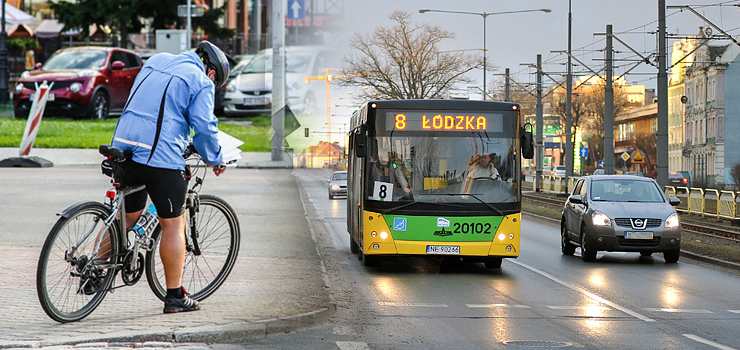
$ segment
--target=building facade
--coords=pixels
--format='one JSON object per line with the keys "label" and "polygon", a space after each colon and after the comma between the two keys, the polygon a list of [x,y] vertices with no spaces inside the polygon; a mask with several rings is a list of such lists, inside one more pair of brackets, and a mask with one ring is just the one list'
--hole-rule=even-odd
{"label": "building facade", "polygon": [[669,160],[668,167],[670,172],[677,172],[690,170],[684,167],[684,159],[683,150],[684,142],[685,108],[682,99],[686,94],[686,88],[684,80],[686,68],[693,63],[693,52],[695,39],[692,37],[674,42],[671,57],[671,72],[668,83],[668,152]]}
{"label": "building facade", "polygon": [[[725,161],[725,130],[734,130],[727,128],[725,114],[725,95],[728,90],[726,71],[737,57],[739,51],[735,44],[728,44],[721,46],[702,45],[695,53],[694,62],[686,69],[685,78],[686,96],[684,134],[685,139],[683,152],[685,168],[692,172],[695,183],[711,186],[723,186],[728,178],[726,170],[732,166]],[[702,31],[696,38],[696,44],[700,45],[707,39]]]}

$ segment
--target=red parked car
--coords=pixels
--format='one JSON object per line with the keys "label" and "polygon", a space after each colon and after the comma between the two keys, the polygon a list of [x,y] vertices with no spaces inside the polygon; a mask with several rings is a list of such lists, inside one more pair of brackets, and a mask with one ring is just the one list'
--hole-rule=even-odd
{"label": "red parked car", "polygon": [[134,51],[109,47],[76,47],[57,50],[43,65],[38,64],[35,70],[24,72],[16,83],[13,96],[14,113],[16,118],[27,118],[32,102],[31,97],[35,92],[35,84],[41,85],[45,81],[50,84],[54,83],[50,92],[44,115],[49,116],[67,116],[77,118],[89,118],[106,119],[110,113],[120,114],[125,104],[136,76],[142,68],[142,58]]}

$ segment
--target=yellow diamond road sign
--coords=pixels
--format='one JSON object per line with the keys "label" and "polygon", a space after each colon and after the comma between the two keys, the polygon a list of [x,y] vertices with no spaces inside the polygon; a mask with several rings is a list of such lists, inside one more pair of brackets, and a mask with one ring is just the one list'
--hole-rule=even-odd
{"label": "yellow diamond road sign", "polygon": [[630,157],[630,155],[626,152],[624,152],[621,156],[621,158],[625,161],[627,161]]}

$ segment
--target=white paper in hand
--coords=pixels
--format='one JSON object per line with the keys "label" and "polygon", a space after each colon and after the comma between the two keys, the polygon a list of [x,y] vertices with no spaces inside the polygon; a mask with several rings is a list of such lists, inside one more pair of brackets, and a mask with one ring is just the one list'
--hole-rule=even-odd
{"label": "white paper in hand", "polygon": [[238,160],[242,158],[240,154],[241,150],[237,147],[245,143],[222,131],[219,131],[218,135],[219,143],[222,149],[223,161],[228,164],[235,165]]}

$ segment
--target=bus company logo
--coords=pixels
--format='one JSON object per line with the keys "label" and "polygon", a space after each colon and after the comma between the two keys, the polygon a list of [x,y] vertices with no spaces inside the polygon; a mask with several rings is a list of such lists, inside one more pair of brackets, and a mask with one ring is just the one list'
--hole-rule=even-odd
{"label": "bus company logo", "polygon": [[438,217],[440,218],[437,218],[437,227],[450,227],[450,221],[447,219],[442,217]]}
{"label": "bus company logo", "polygon": [[442,227],[442,230],[435,231],[434,234],[436,236],[449,236],[453,235],[453,232],[451,231],[445,231],[445,229],[446,228]]}

